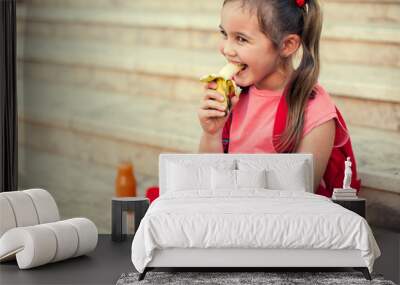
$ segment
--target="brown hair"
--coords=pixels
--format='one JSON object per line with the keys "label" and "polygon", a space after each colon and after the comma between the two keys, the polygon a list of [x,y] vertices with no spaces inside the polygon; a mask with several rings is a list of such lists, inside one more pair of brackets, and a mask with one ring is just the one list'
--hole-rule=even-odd
{"label": "brown hair", "polygon": [[[277,152],[295,152],[298,147],[300,142],[304,124],[304,114],[308,99],[314,98],[315,94],[315,86],[318,79],[320,68],[319,44],[322,26],[322,12],[319,5],[318,0],[305,0],[306,4],[302,8],[298,7],[295,0],[225,0],[223,4],[236,1],[241,1],[241,7],[256,12],[261,31],[271,40],[278,50],[283,43],[283,39],[290,34],[295,34],[299,35],[301,40],[302,54],[300,65],[292,74],[283,92],[288,106],[288,113],[285,130],[281,136],[273,139],[277,143]],[[282,63],[288,64],[291,57]]]}

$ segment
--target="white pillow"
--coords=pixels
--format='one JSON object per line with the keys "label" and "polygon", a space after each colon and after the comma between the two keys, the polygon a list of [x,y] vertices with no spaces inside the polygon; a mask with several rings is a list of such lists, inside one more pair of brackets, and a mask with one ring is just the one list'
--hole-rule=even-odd
{"label": "white pillow", "polygon": [[215,191],[216,190],[231,190],[229,191],[237,190],[241,188],[267,188],[267,178],[266,174],[267,172],[265,169],[261,170],[237,170],[221,169],[211,168],[211,189]]}
{"label": "white pillow", "polygon": [[211,191],[211,168],[222,169],[235,169],[236,165],[236,160],[226,160],[222,159],[214,160],[199,160],[186,158],[184,159],[179,159],[172,161],[168,161],[166,165],[166,181],[167,191],[203,190]]}
{"label": "white pillow", "polygon": [[210,167],[200,166],[202,167],[190,165],[192,166],[177,164],[172,162],[168,164],[168,172],[167,185],[168,191],[181,191],[197,189],[210,189],[211,185],[210,180]]}
{"label": "white pillow", "polygon": [[267,173],[266,169],[261,169],[263,170],[236,170],[237,180],[237,187],[240,188],[267,188]]}
{"label": "white pillow", "polygon": [[243,159],[238,161],[238,166],[239,170],[244,170],[259,171],[265,169],[267,178],[267,188],[274,190],[307,191],[311,182],[309,179],[309,173],[308,164],[303,160],[299,160],[284,158],[277,158],[265,160],[260,159],[248,160]]}
{"label": "white pillow", "polygon": [[211,189],[214,190],[222,189],[229,190],[236,190],[236,170],[228,169],[217,169],[213,167],[211,170]]}
{"label": "white pillow", "polygon": [[308,183],[307,172],[305,161],[300,163],[292,164],[290,168],[276,168],[267,170],[267,175],[268,187],[269,189],[280,190],[301,191],[306,192]]}

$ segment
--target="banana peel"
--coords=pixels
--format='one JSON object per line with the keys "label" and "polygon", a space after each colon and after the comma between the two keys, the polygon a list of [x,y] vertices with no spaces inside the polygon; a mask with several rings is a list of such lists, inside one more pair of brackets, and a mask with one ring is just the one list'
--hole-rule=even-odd
{"label": "banana peel", "polygon": [[226,116],[230,112],[231,108],[231,98],[234,96],[240,96],[241,90],[231,78],[236,74],[242,69],[245,65],[228,63],[219,71],[218,75],[212,74],[205,76],[200,79],[201,82],[208,83],[215,81],[217,85],[216,91],[222,95],[223,95],[224,99],[222,103],[225,105],[225,110]]}

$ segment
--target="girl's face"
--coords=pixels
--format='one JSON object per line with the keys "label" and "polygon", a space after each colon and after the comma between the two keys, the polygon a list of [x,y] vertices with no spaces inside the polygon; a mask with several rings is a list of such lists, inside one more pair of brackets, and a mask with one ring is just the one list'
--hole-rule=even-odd
{"label": "girl's face", "polygon": [[220,26],[222,37],[219,47],[221,53],[229,62],[245,64],[245,68],[236,75],[233,79],[239,86],[244,87],[254,84],[258,89],[270,89],[274,84],[270,81],[277,76],[273,76],[278,72],[279,62],[279,55],[278,51],[270,40],[260,30],[258,20],[256,14],[249,11],[249,9],[241,7],[241,1],[233,1],[225,4],[221,13],[221,24]]}

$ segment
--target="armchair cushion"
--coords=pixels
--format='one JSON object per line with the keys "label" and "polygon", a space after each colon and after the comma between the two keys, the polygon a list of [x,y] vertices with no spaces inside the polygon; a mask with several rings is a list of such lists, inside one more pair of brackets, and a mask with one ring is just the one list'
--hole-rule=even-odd
{"label": "armchair cushion", "polygon": [[61,221],[56,203],[50,193],[42,189],[28,189],[30,190],[6,192],[0,193],[0,212],[1,216],[0,231],[0,262],[16,258],[20,269],[25,269],[82,255],[91,251],[96,247],[98,235],[97,229],[94,223],[88,219],[84,218],[77,218]]}
{"label": "armchair cushion", "polygon": [[89,220],[85,218],[75,218],[67,220],[51,223],[25,227],[20,227],[14,228],[6,232],[0,239],[0,261],[8,260],[16,256],[17,261],[20,269],[27,269],[45,264],[83,255],[91,251],[96,247],[98,238],[96,226]]}

